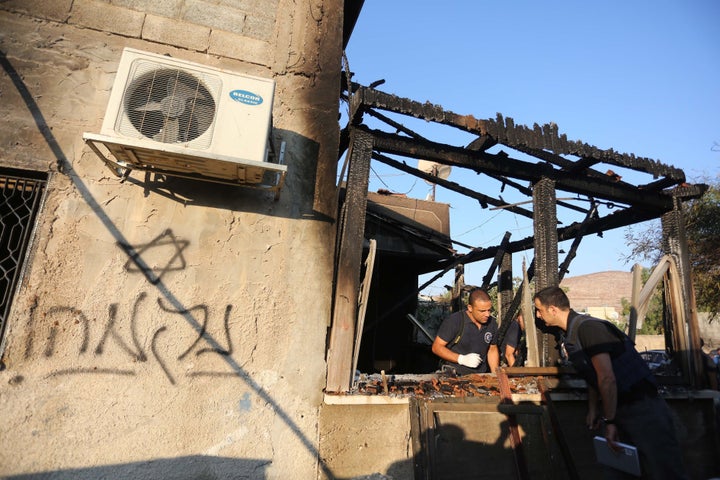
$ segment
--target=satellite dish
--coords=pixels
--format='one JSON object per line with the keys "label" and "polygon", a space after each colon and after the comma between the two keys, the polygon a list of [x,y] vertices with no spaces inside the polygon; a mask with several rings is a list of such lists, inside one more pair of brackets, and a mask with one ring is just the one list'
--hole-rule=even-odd
{"label": "satellite dish", "polygon": [[[451,172],[451,166],[442,164],[428,160],[418,160],[418,169],[433,176],[437,177],[443,180],[448,178]],[[435,183],[430,181],[425,180],[428,184],[432,185]]]}
{"label": "satellite dish", "polygon": [[[451,170],[451,166],[450,166],[427,160],[418,160],[418,169],[433,176],[444,180],[449,177]],[[426,200],[431,201],[435,201],[435,189],[436,185],[434,181],[425,180],[426,183],[432,186],[431,192],[427,196]]]}

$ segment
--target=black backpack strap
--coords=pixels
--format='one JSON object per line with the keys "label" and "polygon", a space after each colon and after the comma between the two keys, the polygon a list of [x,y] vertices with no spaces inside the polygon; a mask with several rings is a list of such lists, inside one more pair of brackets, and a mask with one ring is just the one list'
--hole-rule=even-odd
{"label": "black backpack strap", "polygon": [[457,334],[453,340],[446,345],[446,347],[450,349],[451,348],[457,344],[460,340],[463,334],[464,330],[464,326],[465,322],[464,323],[466,313],[464,311],[463,314],[461,318],[461,323],[460,328]]}

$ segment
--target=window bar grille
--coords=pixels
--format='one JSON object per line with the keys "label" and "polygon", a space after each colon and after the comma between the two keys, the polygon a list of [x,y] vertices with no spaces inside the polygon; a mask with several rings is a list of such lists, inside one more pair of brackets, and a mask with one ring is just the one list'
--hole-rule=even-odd
{"label": "window bar grille", "polygon": [[[46,175],[35,172],[21,172],[0,170],[0,355],[2,354],[7,320],[10,310],[13,297],[22,273],[25,254],[30,243],[35,219],[40,207],[47,181]],[[46,178],[31,178],[42,175]]]}

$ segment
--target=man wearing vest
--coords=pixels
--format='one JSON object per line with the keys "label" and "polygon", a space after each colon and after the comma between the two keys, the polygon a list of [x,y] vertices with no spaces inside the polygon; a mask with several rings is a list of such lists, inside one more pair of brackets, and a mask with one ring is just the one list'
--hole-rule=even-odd
{"label": "man wearing vest", "polygon": [[474,289],[470,293],[466,310],[453,313],[443,320],[432,345],[432,352],[441,358],[441,365],[446,365],[455,370],[458,375],[495,372],[499,364],[499,350],[494,340],[498,329],[497,321],[491,315],[492,303],[488,293],[480,289]]}
{"label": "man wearing vest", "polygon": [[[634,347],[633,342],[610,322],[580,314],[570,309],[568,298],[560,287],[548,287],[537,292],[533,297],[537,317],[550,327],[558,327],[565,332],[564,348],[571,363],[588,383],[588,413],[585,422],[590,429],[596,429],[603,423],[605,436],[611,448],[617,449],[615,442],[629,443],[637,447],[639,453],[643,478],[654,479],[683,479],[688,478],[684,470],[681,451],[676,436],[671,413],[665,402],[658,394],[653,375]],[[607,467],[605,471],[606,478],[638,478]]]}

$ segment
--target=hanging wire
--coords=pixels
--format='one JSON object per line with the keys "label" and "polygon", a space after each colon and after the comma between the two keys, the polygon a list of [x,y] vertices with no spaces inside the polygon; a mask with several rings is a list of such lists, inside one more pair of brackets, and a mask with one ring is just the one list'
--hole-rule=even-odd
{"label": "hanging wire", "polygon": [[494,219],[498,216],[499,216],[500,212],[497,213],[491,217],[490,217],[484,222],[460,234],[456,235],[456,237],[461,237],[467,234],[480,228],[481,228]]}
{"label": "hanging wire", "polygon": [[407,175],[403,173],[397,174],[387,174],[382,176],[377,173],[371,165],[370,170],[375,176],[387,189],[389,191],[393,194],[404,195],[408,195],[415,187],[417,183],[417,177],[415,177],[413,183],[408,191],[404,192],[399,192],[390,187],[383,179],[383,177],[395,177],[399,176],[404,177]]}

